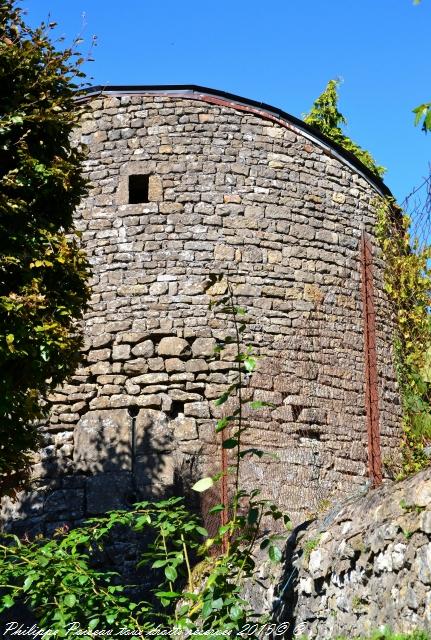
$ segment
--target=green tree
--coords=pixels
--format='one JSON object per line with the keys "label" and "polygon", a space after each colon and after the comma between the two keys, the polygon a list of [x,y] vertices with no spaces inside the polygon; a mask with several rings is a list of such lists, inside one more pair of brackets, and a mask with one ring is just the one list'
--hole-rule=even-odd
{"label": "green tree", "polygon": [[77,325],[89,293],[86,285],[88,266],[73,230],[72,215],[86,189],[86,184],[81,174],[82,152],[71,145],[70,136],[79,116],[75,106],[76,91],[83,75],[80,67],[83,61],[72,48],[57,50],[50,36],[55,23],[43,24],[35,30],[26,25],[16,0],[2,0],[0,9],[0,225],[0,495],[11,493],[26,483],[32,452],[39,444],[38,422],[48,411],[47,394],[73,372],[78,362],[81,337]]}
{"label": "green tree", "polygon": [[[412,110],[415,115],[415,120],[414,122],[415,126],[421,124],[422,130],[426,133],[431,130],[431,102],[427,103],[423,103]],[[421,0],[414,0],[413,4],[417,5],[420,4]]]}
{"label": "green tree", "polygon": [[422,130],[426,133],[431,130],[431,103],[424,103],[412,110],[415,115],[415,120],[414,122],[415,126],[421,124]]}
{"label": "green tree", "polygon": [[329,138],[354,155],[378,177],[382,177],[385,172],[385,168],[376,164],[375,160],[369,152],[363,149],[343,133],[341,126],[348,124],[345,118],[338,109],[338,90],[339,80],[334,79],[329,81],[324,91],[315,101],[309,113],[304,116],[304,121],[308,124],[316,128]]}

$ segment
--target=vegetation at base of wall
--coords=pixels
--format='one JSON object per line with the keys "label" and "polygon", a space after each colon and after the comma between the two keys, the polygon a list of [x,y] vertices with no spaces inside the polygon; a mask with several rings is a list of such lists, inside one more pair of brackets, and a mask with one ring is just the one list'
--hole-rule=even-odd
{"label": "vegetation at base of wall", "polygon": [[347,120],[338,109],[338,90],[337,90],[340,80],[334,79],[329,81],[324,91],[315,101],[309,113],[302,117],[306,123],[316,128],[329,138],[354,155],[374,174],[378,177],[382,177],[387,169],[377,164],[371,154],[353,141],[343,133],[342,126],[347,124]]}
{"label": "vegetation at base of wall", "polygon": [[365,637],[364,636],[360,636],[353,638],[349,638],[341,636],[335,640],[430,640],[430,635],[426,632],[422,630],[417,630],[410,633],[395,633],[389,630],[385,630],[383,631],[376,631],[369,636]]}
{"label": "vegetation at base of wall", "polygon": [[[333,640],[431,640],[431,636],[426,632],[422,630],[417,630],[407,633],[395,633],[390,630],[386,629],[384,630],[376,631],[367,636],[338,636]],[[296,639],[299,640],[309,640],[308,636],[302,636]]]}
{"label": "vegetation at base of wall", "polygon": [[316,536],[316,537],[306,541],[303,546],[303,550],[304,556],[307,560],[310,556],[312,551],[314,551],[318,546],[320,542],[321,536],[321,535]]}
{"label": "vegetation at base of wall", "polygon": [[72,215],[86,189],[81,173],[82,152],[71,146],[70,136],[79,116],[74,106],[77,87],[83,76],[80,67],[83,61],[71,47],[58,52],[49,36],[54,24],[42,24],[37,30],[27,27],[15,0],[3,0],[0,9],[0,215],[0,495],[13,492],[25,485],[28,475],[31,451],[39,446],[39,436],[35,421],[47,414],[46,394],[73,372],[78,362],[81,337],[76,325],[88,298],[88,265],[73,233]]}
{"label": "vegetation at base of wall", "polygon": [[[122,635],[161,640],[174,628],[196,638],[217,638],[235,637],[247,624],[263,621],[242,596],[244,580],[257,580],[259,575],[254,558],[257,547],[267,552],[269,560],[276,563],[283,559],[279,543],[285,536],[262,530],[262,522],[281,521],[289,529],[290,519],[274,505],[259,496],[259,490],[245,491],[240,485],[242,459],[251,455],[262,456],[263,452],[242,447],[242,439],[248,428],[244,409],[263,409],[268,403],[250,401],[246,394],[247,378],[258,362],[250,346],[241,347],[242,336],[246,328],[245,310],[235,304],[231,284],[225,281],[227,292],[211,305],[231,321],[227,335],[217,343],[215,357],[219,358],[227,346],[235,346],[235,365],[229,386],[214,403],[220,407],[230,401],[229,414],[217,421],[216,432],[225,434],[222,446],[235,452],[235,461],[231,468],[197,481],[193,488],[200,493],[229,475],[233,479],[230,502],[217,504],[208,513],[224,514],[217,532],[212,539],[195,515],[185,507],[183,498],[177,497],[157,502],[140,502],[130,511],[113,511],[104,516],[90,520],[75,530],[59,529],[51,540],[39,537],[32,541],[8,535],[0,536],[0,614],[18,603],[24,604],[35,617],[40,628],[60,638],[72,633],[83,640],[90,640],[93,634],[111,629],[114,636],[123,629]],[[112,541],[127,530],[137,532],[148,542],[137,566],[148,576],[152,574],[154,586],[146,598],[139,601],[131,599],[129,585],[121,585],[119,575],[95,568],[94,557],[101,557]],[[258,635],[250,632],[248,638],[257,639]],[[215,549],[223,549],[217,556]]]}
{"label": "vegetation at base of wall", "polygon": [[376,204],[377,225],[376,234],[385,262],[385,287],[394,309],[396,329],[395,350],[396,367],[402,402],[404,435],[402,444],[404,457],[404,475],[412,473],[428,465],[430,461],[424,451],[427,444],[431,443],[431,317],[429,312],[431,285],[431,267],[429,262],[431,255],[431,247],[420,248],[417,239],[411,237],[410,233],[411,219],[390,199],[380,199]]}

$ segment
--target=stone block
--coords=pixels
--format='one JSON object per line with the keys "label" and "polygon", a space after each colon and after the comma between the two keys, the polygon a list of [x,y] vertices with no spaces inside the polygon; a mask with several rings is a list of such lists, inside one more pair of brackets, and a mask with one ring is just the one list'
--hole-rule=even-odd
{"label": "stone block", "polygon": [[131,472],[120,472],[118,473],[102,473],[86,479],[86,500],[87,512],[89,515],[102,514],[110,510],[127,508],[132,492]]}
{"label": "stone block", "polygon": [[280,374],[274,377],[273,385],[274,391],[277,391],[294,395],[300,393],[301,389],[301,384],[299,380],[294,376],[289,374]]}
{"label": "stone block", "polygon": [[190,353],[190,346],[188,342],[182,338],[171,336],[173,337],[164,337],[160,342],[157,348],[158,355],[176,356],[185,355]]}
{"label": "stone block", "polygon": [[192,360],[188,360],[185,364],[185,371],[190,372],[196,372],[194,373],[206,371],[208,370],[208,363],[203,359],[190,359]]}
{"label": "stone block", "polygon": [[95,349],[91,351],[87,354],[87,361],[91,363],[92,362],[107,361],[110,357],[110,349],[104,348],[106,349]]}
{"label": "stone block", "polygon": [[100,347],[104,347],[112,342],[112,335],[110,334],[102,333],[91,338],[91,343],[93,348],[96,349]]}
{"label": "stone block", "polygon": [[126,360],[129,358],[130,354],[130,345],[126,344],[122,344],[120,345],[114,345],[112,349],[112,359],[121,361],[122,360]]}
{"label": "stone block", "polygon": [[84,517],[84,489],[69,489],[67,490],[57,490],[50,493],[47,497],[44,503],[44,512],[48,515],[49,519],[56,519],[62,517],[70,519],[76,519]]}
{"label": "stone block", "polygon": [[174,431],[174,438],[179,441],[188,440],[194,440],[198,438],[198,434],[196,422],[194,418],[190,417],[186,417],[183,415],[179,415],[172,423]]}
{"label": "stone block", "polygon": [[90,411],[79,420],[74,433],[74,453],[73,458],[75,470],[94,473],[106,471],[128,470],[131,466],[131,419],[126,409],[96,410]]}
{"label": "stone block", "polygon": [[150,175],[148,185],[148,198],[150,202],[160,202],[163,198],[163,186],[162,181],[160,177],[156,175]]}
{"label": "stone block", "polygon": [[174,462],[172,454],[166,452],[153,450],[142,454],[137,454],[135,465],[135,480],[137,488],[140,492],[144,490],[146,498],[155,498],[160,497],[160,494],[165,492],[174,482]]}
{"label": "stone block", "polygon": [[198,358],[201,357],[208,357],[214,354],[214,348],[216,344],[216,340],[213,338],[201,338],[197,337],[192,345],[192,350],[193,356]]}
{"label": "stone block", "polygon": [[233,261],[235,257],[235,247],[228,245],[223,245],[219,244],[214,247],[214,259],[222,261]]}
{"label": "stone block", "polygon": [[145,358],[138,358],[129,360],[124,363],[123,368],[124,372],[131,375],[142,374],[146,373],[148,370],[148,366],[147,362]]}
{"label": "stone block", "polygon": [[149,358],[147,361],[149,370],[152,371],[163,371],[164,367],[164,361],[161,357],[157,357],[155,358]]}
{"label": "stone block", "polygon": [[146,385],[152,385],[167,382],[169,378],[168,374],[164,372],[155,372],[153,373],[147,373],[133,378],[133,383],[137,384]]}
{"label": "stone block", "polygon": [[172,372],[173,371],[185,371],[185,363],[181,360],[177,358],[169,358],[165,360],[165,368],[168,373]]}
{"label": "stone block", "polygon": [[135,430],[135,445],[136,455],[152,455],[151,452],[158,451],[166,451],[171,449],[172,445],[172,438],[173,430],[172,423],[169,422],[165,413],[161,411],[152,409],[141,409],[136,417]]}
{"label": "stone block", "polygon": [[210,418],[209,405],[205,402],[192,402],[184,404],[184,414],[187,416],[194,416],[200,418]]}
{"label": "stone block", "polygon": [[414,565],[414,569],[419,579],[422,583],[427,585],[431,585],[431,542],[418,549],[416,559]]}
{"label": "stone block", "polygon": [[424,511],[421,515],[420,521],[420,525],[421,529],[424,533],[431,534],[431,510],[426,510],[428,511]]}
{"label": "stone block", "polygon": [[324,409],[310,408],[304,408],[301,412],[298,421],[302,423],[317,424],[327,424],[327,413]]}
{"label": "stone block", "polygon": [[132,348],[132,354],[137,357],[148,358],[152,357],[154,353],[154,343],[150,340],[146,340],[139,343]]}
{"label": "stone block", "polygon": [[119,335],[119,341],[123,343],[130,343],[132,344],[140,342],[146,338],[147,338],[148,334],[145,332],[134,331],[132,332],[126,332]]}
{"label": "stone block", "polygon": [[241,198],[239,195],[235,194],[225,194],[223,197],[224,203],[228,204],[231,203],[240,204],[241,202]]}

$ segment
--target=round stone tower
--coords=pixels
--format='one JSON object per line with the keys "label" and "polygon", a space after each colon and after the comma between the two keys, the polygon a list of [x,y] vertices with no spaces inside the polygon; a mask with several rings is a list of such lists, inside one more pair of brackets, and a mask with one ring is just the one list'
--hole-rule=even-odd
{"label": "round stone tower", "polygon": [[[249,413],[246,444],[277,455],[244,461],[243,483],[258,487],[288,510],[296,521],[332,497],[354,493],[366,482],[372,465],[383,463],[383,474],[399,449],[400,409],[392,359],[392,334],[389,309],[383,286],[383,267],[374,237],[376,197],[388,191],[357,159],[297,119],[269,106],[200,87],[116,87],[88,91],[78,141],[89,149],[84,171],[90,182],[90,190],[75,219],[93,269],[91,304],[85,316],[85,361],[72,380],[55,392],[52,417],[46,428],[47,445],[38,455],[34,470],[36,493],[25,497],[13,517],[31,516],[32,524],[47,531],[66,521],[73,525],[85,516],[124,506],[136,497],[157,497],[173,491],[181,491],[198,478],[220,469],[222,449],[214,428],[219,411],[213,401],[227,388],[234,365],[234,350],[228,349],[220,360],[212,357],[216,341],[232,331],[229,319],[209,308],[211,297],[224,293],[230,281],[238,304],[247,309],[245,340],[259,356],[257,369],[248,382],[248,396],[274,405]],[[208,291],[208,274],[216,274],[222,279]],[[373,446],[379,456],[370,465]],[[364,245],[370,258],[364,267]],[[28,517],[21,525],[28,530]]]}

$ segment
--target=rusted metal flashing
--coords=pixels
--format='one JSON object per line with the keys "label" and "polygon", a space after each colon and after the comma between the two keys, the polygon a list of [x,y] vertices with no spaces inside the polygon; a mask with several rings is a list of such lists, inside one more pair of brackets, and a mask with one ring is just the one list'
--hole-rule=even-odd
{"label": "rusted metal flashing", "polygon": [[373,268],[372,245],[368,234],[363,230],[360,245],[360,252],[364,330],[365,381],[365,398],[368,444],[368,462],[369,476],[373,486],[379,486],[382,482],[382,469],[380,439],[380,423],[376,339],[376,319],[374,303]]}

